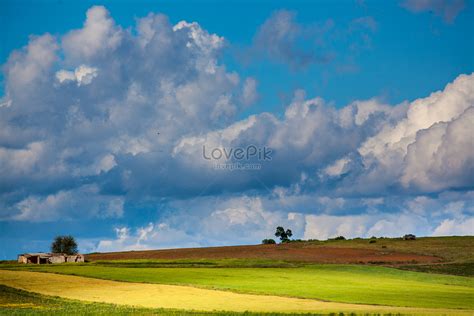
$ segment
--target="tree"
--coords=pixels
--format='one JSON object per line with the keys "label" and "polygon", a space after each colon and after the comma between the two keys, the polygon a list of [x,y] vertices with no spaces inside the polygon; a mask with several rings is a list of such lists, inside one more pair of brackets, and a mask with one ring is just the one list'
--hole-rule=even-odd
{"label": "tree", "polygon": [[275,240],[273,239],[263,239],[262,242],[262,244],[276,244]]}
{"label": "tree", "polygon": [[68,255],[78,254],[77,244],[75,240],[71,235],[66,235],[68,236],[58,236],[56,237],[51,245],[51,251],[54,253],[64,253]]}
{"label": "tree", "polygon": [[275,236],[280,238],[281,242],[283,243],[289,241],[289,237],[293,236],[292,235],[292,231],[289,229],[286,230],[282,227],[280,226],[276,228],[276,231]]}

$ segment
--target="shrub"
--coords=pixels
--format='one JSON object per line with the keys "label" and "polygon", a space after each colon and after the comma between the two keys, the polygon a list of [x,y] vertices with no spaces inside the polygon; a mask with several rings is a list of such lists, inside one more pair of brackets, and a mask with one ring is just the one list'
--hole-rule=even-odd
{"label": "shrub", "polygon": [[305,242],[305,240],[299,239],[288,239],[281,242],[284,243],[292,243]]}
{"label": "shrub", "polygon": [[343,236],[339,236],[335,238],[333,239],[335,240],[345,240],[347,239]]}
{"label": "shrub", "polygon": [[371,243],[369,244],[376,243],[376,240],[372,239],[368,242]]}
{"label": "shrub", "polygon": [[403,236],[403,239],[406,240],[416,240],[416,236],[412,234],[407,234]]}
{"label": "shrub", "polygon": [[262,244],[276,244],[275,240],[273,239],[263,239],[262,242]]}

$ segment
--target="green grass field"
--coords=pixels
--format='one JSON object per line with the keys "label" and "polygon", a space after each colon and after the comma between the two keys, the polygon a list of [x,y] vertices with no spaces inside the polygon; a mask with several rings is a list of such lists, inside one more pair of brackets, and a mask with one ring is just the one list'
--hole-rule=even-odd
{"label": "green grass field", "polygon": [[[133,260],[120,260],[98,261],[80,264],[36,265],[21,265],[13,262],[0,264],[0,269],[32,271],[81,276],[93,278],[128,282],[193,286],[197,288],[222,290],[231,292],[315,299],[333,302],[389,306],[422,308],[451,309],[446,315],[452,315],[454,310],[468,314],[474,310],[474,237],[437,237],[433,238],[420,238],[415,241],[380,238],[371,243],[366,239],[295,242],[294,247],[314,248],[325,247],[340,247],[378,249],[386,251],[431,255],[441,258],[440,263],[395,265],[391,267],[368,265],[311,264],[302,262],[260,259],[227,259]],[[215,315],[215,313],[128,307],[102,303],[90,303],[30,293],[0,285],[0,314],[15,315],[51,314],[60,315],[72,314],[89,315]],[[237,312],[219,313],[219,315],[244,315]],[[336,308],[333,315],[339,315],[340,310],[348,310]],[[121,304],[121,302],[109,301],[109,303]]]}
{"label": "green grass field", "polygon": [[[71,264],[40,266],[10,266],[10,268],[75,275],[121,281],[184,285],[189,285],[206,288],[235,291],[243,293],[266,294],[316,299],[339,302],[399,306],[435,308],[455,308],[474,309],[474,278],[421,273],[376,266],[344,265],[310,265],[293,268],[184,268],[180,266],[175,268],[151,268],[142,266],[154,263],[149,261],[117,261],[118,268],[113,266],[113,262],[77,265]],[[167,265],[173,264],[166,261]],[[213,261],[207,261],[210,265]]]}

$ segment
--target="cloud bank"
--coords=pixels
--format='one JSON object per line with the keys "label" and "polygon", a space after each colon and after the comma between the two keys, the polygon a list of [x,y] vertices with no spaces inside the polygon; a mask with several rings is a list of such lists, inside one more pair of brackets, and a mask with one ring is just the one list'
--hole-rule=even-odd
{"label": "cloud bank", "polygon": [[[4,66],[5,90],[0,107],[0,220],[11,222],[44,222],[107,219],[117,238],[98,240],[97,250],[109,250],[258,242],[262,238],[271,236],[275,225],[290,225],[300,238],[327,238],[342,234],[350,237],[378,235],[393,236],[413,232],[429,235],[456,234],[473,234],[474,144],[474,74],[461,74],[443,89],[423,98],[394,105],[385,103],[377,98],[355,101],[339,109],[319,97],[308,97],[305,91],[297,90],[282,116],[271,113],[261,113],[241,119],[239,114],[258,100],[258,81],[254,78],[241,76],[221,62],[220,55],[228,43],[223,37],[207,32],[198,23],[182,21],[173,26],[165,15],[151,14],[139,19],[133,29],[124,29],[115,22],[104,7],[96,6],[88,10],[83,27],[58,38],[48,34],[32,37],[27,46],[12,53]],[[300,47],[298,37],[306,34],[290,12],[283,11],[273,14],[261,27],[253,43],[277,60],[293,60],[299,65],[316,62],[318,55],[306,55],[306,47]],[[272,148],[273,153],[270,161],[252,161],[263,164],[260,170],[215,170],[214,163],[202,158],[202,148],[236,148],[250,145]],[[132,227],[114,222],[140,216],[140,209],[132,205],[145,200],[153,206],[154,217],[149,223]],[[366,17],[353,21],[349,30],[377,30],[376,22]],[[220,162],[235,163],[232,158]]]}

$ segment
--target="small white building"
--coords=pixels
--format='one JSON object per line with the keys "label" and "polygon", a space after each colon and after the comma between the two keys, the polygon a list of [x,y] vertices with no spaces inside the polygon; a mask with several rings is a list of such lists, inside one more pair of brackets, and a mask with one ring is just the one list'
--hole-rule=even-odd
{"label": "small white building", "polygon": [[72,255],[68,255],[60,253],[27,253],[18,255],[18,263],[31,264],[52,264],[56,263],[75,262],[84,262],[84,255],[80,254]]}

